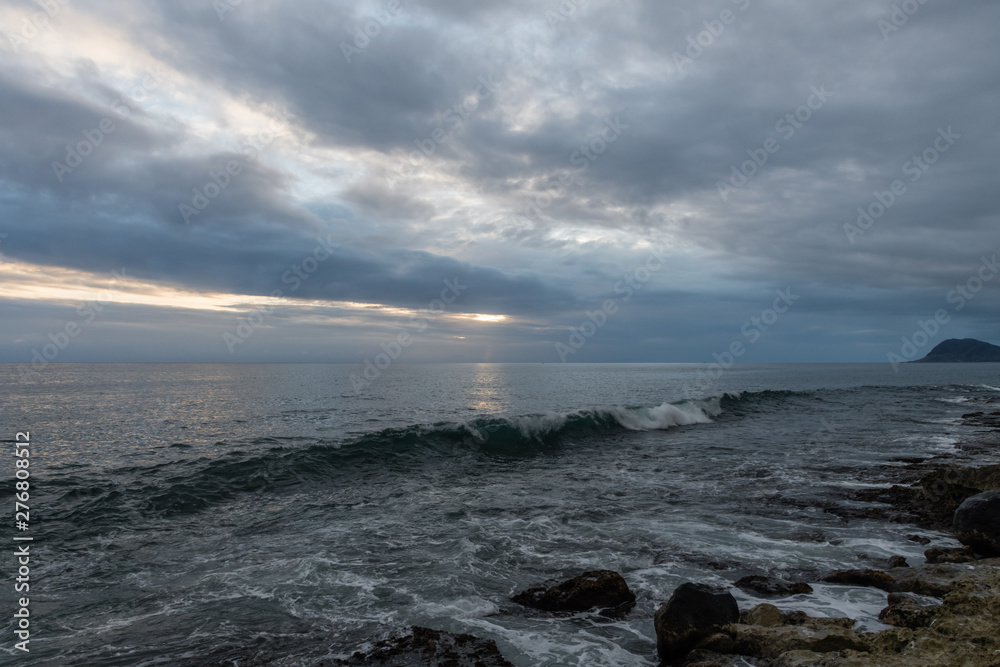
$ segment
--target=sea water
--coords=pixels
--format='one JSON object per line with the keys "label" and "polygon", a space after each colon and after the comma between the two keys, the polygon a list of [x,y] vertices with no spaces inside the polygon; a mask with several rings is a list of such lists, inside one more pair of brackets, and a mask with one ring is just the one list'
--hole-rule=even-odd
{"label": "sea water", "polygon": [[[921,563],[924,546],[907,538],[916,532],[942,546],[955,545],[949,536],[841,511],[863,508],[850,492],[885,485],[906,459],[935,457],[970,465],[996,462],[988,453],[962,446],[982,436],[981,429],[962,425],[961,414],[1000,407],[1000,368],[996,365],[743,365],[709,375],[703,365],[396,364],[364,388],[351,381],[354,365],[55,364],[25,378],[14,365],[0,365],[0,423],[10,450],[0,463],[13,510],[15,432],[30,432],[30,528],[20,534],[8,519],[1,539],[31,535],[30,665],[319,664],[416,625],[492,638],[514,665],[656,665],[653,612],[685,580],[727,587],[743,575],[764,574],[809,582],[836,568],[877,566],[893,554]],[[635,609],[623,620],[588,613],[554,616],[521,608],[508,600],[518,590],[600,568],[620,571],[638,597]],[[861,629],[877,630],[885,592],[814,583],[815,593],[777,600],[780,608],[856,618]],[[4,609],[15,610],[13,548],[1,556]],[[2,664],[28,664],[14,647],[12,614],[5,613]],[[742,609],[762,601],[733,588]]]}

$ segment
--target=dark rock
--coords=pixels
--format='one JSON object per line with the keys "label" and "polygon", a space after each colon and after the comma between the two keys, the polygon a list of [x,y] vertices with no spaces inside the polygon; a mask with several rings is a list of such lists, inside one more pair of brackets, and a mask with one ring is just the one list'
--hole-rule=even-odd
{"label": "dark rock", "polygon": [[[928,471],[914,486],[894,485],[888,489],[867,489],[855,492],[852,496],[855,500],[888,504],[892,509],[877,512],[881,517],[891,521],[917,524],[923,527],[939,530],[951,530],[955,511],[966,498],[988,491],[1000,490],[1000,464],[976,468],[957,466],[941,466]],[[921,536],[910,536],[920,543],[927,544]]]}
{"label": "dark rock", "polygon": [[989,413],[979,412],[962,415],[963,425],[980,427],[996,429],[1000,428],[1000,411],[994,411]]}
{"label": "dark rock", "polygon": [[811,618],[803,611],[795,610],[797,611],[782,612],[782,623],[785,625],[801,625],[807,622]]}
{"label": "dark rock", "polygon": [[925,551],[924,555],[928,564],[949,563],[963,563],[974,562],[976,559],[974,551],[968,547],[960,548],[932,548]]}
{"label": "dark rock", "polygon": [[908,568],[909,565],[905,557],[901,556],[891,556],[888,562],[890,568]]}
{"label": "dark rock", "polygon": [[671,661],[683,657],[700,641],[721,631],[725,626],[736,623],[739,619],[739,608],[735,599],[729,592],[719,592],[701,584],[685,583],[676,589],[669,600],[657,610],[654,616],[658,654],[662,661]]}
{"label": "dark rock", "polygon": [[391,667],[514,667],[500,653],[495,642],[466,634],[455,634],[413,626],[411,634],[404,637],[380,641],[367,653],[357,652],[347,660],[338,660],[334,664],[351,666],[358,665]]}
{"label": "dark rock", "polygon": [[930,544],[931,540],[929,538],[919,535],[914,534],[907,536],[907,539],[918,544],[925,545]]}
{"label": "dark rock", "polygon": [[702,649],[696,649],[687,655],[686,659],[682,662],[683,667],[744,667],[748,664],[743,657],[736,655],[724,655],[714,651]]}
{"label": "dark rock", "polygon": [[703,639],[697,643],[694,649],[719,654],[724,654],[733,653],[735,646],[735,633],[729,632],[718,632]]}
{"label": "dark rock", "polygon": [[957,539],[964,544],[983,556],[992,557],[1000,556],[1000,491],[988,491],[968,498],[956,510],[953,523],[953,529]]}
{"label": "dark rock", "polygon": [[911,594],[905,593],[890,593],[888,597],[888,606],[880,612],[879,619],[887,624],[899,627],[916,628],[929,626],[934,619],[935,611],[940,604],[936,602],[929,602]]}
{"label": "dark rock", "polygon": [[635,597],[622,576],[616,572],[608,570],[598,570],[587,572],[550,588],[538,587],[528,589],[512,597],[513,602],[526,606],[552,612],[573,612],[586,611],[593,608],[613,609],[625,613],[634,606]]}
{"label": "dark rock", "polygon": [[735,587],[754,592],[764,597],[784,597],[799,594],[808,594],[814,591],[808,584],[801,582],[788,583],[769,577],[754,575],[741,578],[735,583]]}
{"label": "dark rock", "polygon": [[782,612],[782,624],[795,626],[798,625],[809,625],[813,627],[841,627],[851,629],[855,623],[853,619],[842,617],[811,617],[804,612],[796,610],[797,611]]}
{"label": "dark rock", "polygon": [[882,590],[889,591],[894,590],[894,585],[895,581],[892,576],[884,572],[872,569],[862,569],[858,570],[838,570],[822,578],[824,582],[848,585],[876,587]]}

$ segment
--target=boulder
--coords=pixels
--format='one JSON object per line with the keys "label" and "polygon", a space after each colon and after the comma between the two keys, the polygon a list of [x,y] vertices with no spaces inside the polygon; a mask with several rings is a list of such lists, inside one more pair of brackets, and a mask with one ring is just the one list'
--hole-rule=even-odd
{"label": "boulder", "polygon": [[408,636],[379,641],[366,653],[356,652],[348,660],[336,660],[334,664],[348,666],[406,667],[414,665],[424,665],[438,667],[513,667],[512,663],[503,658],[494,641],[486,640],[467,634],[456,634],[413,626]]}
{"label": "boulder", "polygon": [[741,578],[734,585],[744,590],[751,591],[763,597],[785,597],[798,594],[808,594],[813,592],[812,588],[804,582],[787,583],[771,577],[754,575]]}
{"label": "boulder", "polygon": [[953,530],[958,540],[983,556],[992,557],[1000,556],[1000,491],[988,491],[966,499],[955,512],[953,523]]}
{"label": "boulder", "polygon": [[888,564],[890,568],[908,568],[909,565],[905,557],[896,555],[889,558]]}
{"label": "boulder", "polygon": [[878,588],[882,590],[889,591],[894,590],[894,578],[890,575],[884,572],[872,569],[858,569],[854,570],[838,570],[822,578],[823,582],[859,586],[868,586]]}
{"label": "boulder", "polygon": [[764,627],[775,627],[783,624],[782,614],[778,608],[771,604],[763,603],[752,608],[741,617],[741,623],[748,625],[756,625]]}
{"label": "boulder", "polygon": [[619,573],[608,570],[596,570],[587,572],[550,588],[540,587],[530,588],[510,598],[513,602],[529,607],[552,612],[573,612],[586,611],[594,608],[613,609],[626,613],[635,604],[635,596]]}
{"label": "boulder", "polygon": [[657,610],[654,616],[658,655],[662,661],[672,661],[685,656],[702,640],[721,631],[725,627],[739,621],[739,609],[736,599],[728,592],[716,591],[704,585],[691,583],[684,583],[676,589],[669,600]]}
{"label": "boulder", "polygon": [[976,560],[974,551],[970,548],[966,547],[960,548],[932,548],[925,551],[924,555],[928,564],[951,563],[968,563]]}

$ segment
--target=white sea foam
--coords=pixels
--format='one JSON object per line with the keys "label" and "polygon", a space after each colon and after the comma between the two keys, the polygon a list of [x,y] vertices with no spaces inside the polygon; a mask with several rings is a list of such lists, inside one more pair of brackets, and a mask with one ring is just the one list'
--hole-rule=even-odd
{"label": "white sea foam", "polygon": [[610,412],[623,427],[633,430],[663,430],[674,426],[711,423],[711,416],[716,416],[722,412],[716,399],[714,405],[710,402],[690,402],[686,401],[679,404],[663,403],[657,407],[647,408],[615,408]]}

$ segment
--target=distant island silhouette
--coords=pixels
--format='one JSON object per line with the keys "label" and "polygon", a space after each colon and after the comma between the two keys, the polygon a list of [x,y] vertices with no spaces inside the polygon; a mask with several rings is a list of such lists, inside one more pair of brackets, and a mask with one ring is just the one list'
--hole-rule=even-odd
{"label": "distant island silhouette", "polygon": [[924,358],[916,360],[912,363],[965,363],[1000,362],[1000,347],[992,344],[974,339],[968,338],[966,339],[948,339],[935,346]]}

